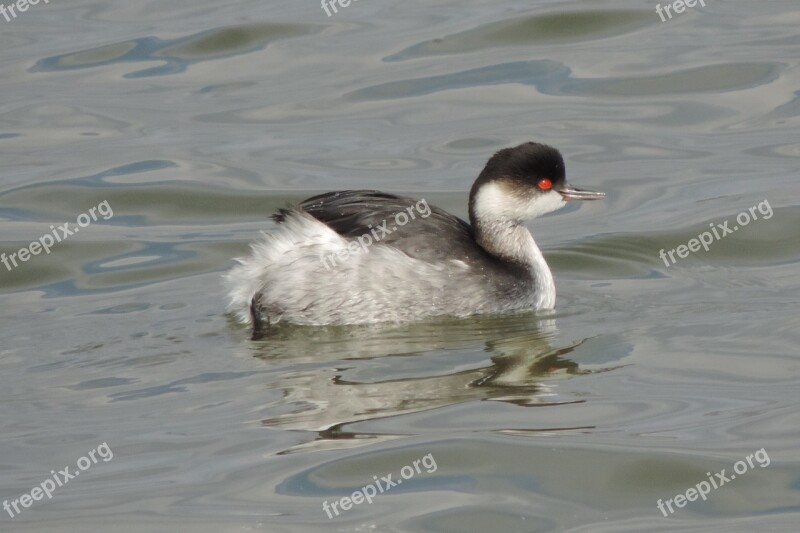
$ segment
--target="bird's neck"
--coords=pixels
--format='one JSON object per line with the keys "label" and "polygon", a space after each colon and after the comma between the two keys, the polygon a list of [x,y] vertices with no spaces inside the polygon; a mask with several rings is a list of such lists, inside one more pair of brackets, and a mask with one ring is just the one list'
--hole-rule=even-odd
{"label": "bird's neck", "polygon": [[549,309],[555,306],[555,286],[553,277],[544,257],[529,230],[519,222],[506,219],[502,220],[472,220],[477,243],[486,251],[504,261],[515,263],[525,268],[534,279],[535,293],[534,307],[538,309]]}

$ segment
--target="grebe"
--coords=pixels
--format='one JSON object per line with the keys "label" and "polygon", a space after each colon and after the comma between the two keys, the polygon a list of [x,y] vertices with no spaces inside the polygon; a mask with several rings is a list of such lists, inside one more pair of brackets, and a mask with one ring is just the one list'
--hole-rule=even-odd
{"label": "grebe", "polygon": [[299,325],[335,325],[414,321],[435,316],[463,317],[477,314],[554,308],[556,292],[552,274],[542,254],[523,222],[563,207],[567,200],[593,200],[605,197],[604,193],[577,189],[566,183],[564,161],[558,150],[547,145],[530,142],[494,153],[473,185],[469,197],[469,224],[441,209],[428,206],[426,201],[368,190],[336,191],[314,196],[289,209],[281,209],[273,218],[280,226],[250,246],[252,251],[224,276],[230,299],[228,309],[243,323],[252,325],[254,338],[261,338],[280,320]]}

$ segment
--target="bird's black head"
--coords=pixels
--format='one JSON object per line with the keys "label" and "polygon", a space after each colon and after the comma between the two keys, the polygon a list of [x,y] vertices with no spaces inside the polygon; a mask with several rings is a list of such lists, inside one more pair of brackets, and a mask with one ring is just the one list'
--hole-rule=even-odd
{"label": "bird's black head", "polygon": [[540,190],[546,191],[552,188],[557,188],[565,182],[565,167],[563,159],[559,151],[552,147],[541,143],[528,142],[515,147],[502,149],[492,156],[479,176],[478,181],[503,180],[521,187],[538,186],[540,180],[547,179],[552,185]]}
{"label": "bird's black head", "polygon": [[566,182],[564,161],[559,151],[553,147],[539,143],[529,142],[513,147],[500,150],[489,160],[473,186],[470,195],[470,219],[473,224],[480,220],[512,220],[518,222],[538,216],[563,207],[566,200],[591,199],[603,198],[605,194],[575,189]]}

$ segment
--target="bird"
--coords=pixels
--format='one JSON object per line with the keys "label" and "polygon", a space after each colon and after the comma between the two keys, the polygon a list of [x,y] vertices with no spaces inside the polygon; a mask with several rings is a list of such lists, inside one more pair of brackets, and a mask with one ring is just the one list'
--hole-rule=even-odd
{"label": "bird", "polygon": [[604,199],[605,193],[575,188],[567,182],[563,157],[555,147],[535,142],[528,142],[499,150],[490,158],[470,189],[468,207],[469,223],[422,200],[371,190],[343,190],[316,195],[272,215],[277,227],[252,244],[249,256],[236,258],[236,265],[223,276],[228,296],[227,310],[242,324],[252,326],[252,339],[267,337],[280,322],[306,326],[325,326],[412,322],[435,317],[465,317],[473,315],[554,309],[557,293],[551,269],[524,222],[564,207],[568,201]]}

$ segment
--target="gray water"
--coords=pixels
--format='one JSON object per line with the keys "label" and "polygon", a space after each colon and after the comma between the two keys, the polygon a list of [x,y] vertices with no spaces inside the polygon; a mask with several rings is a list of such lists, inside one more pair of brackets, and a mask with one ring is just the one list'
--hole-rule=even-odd
{"label": "gray water", "polygon": [[[800,8],[796,1],[707,1],[662,23],[651,1],[355,2],[328,17],[317,1],[50,1],[0,21],[0,221],[0,251],[8,256],[94,208],[97,220],[11,269],[0,264],[0,500],[16,501],[66,467],[81,475],[11,513],[0,509],[0,531],[82,532],[385,531],[421,532],[648,531],[796,531],[800,520],[799,350],[800,222]],[[529,140],[551,143],[564,153],[570,182],[608,193],[607,200],[566,208],[530,224],[555,274],[558,291],[557,313],[435,321],[399,327],[286,328],[261,343],[225,316],[220,276],[261,232],[274,227],[268,216],[276,209],[327,189],[370,188],[412,194],[466,217],[466,191],[495,150]],[[404,482],[345,510],[341,499],[388,475]],[[738,229],[683,257],[674,254],[702,233],[727,224]],[[729,481],[681,507],[675,498],[724,470]],[[671,500],[674,513],[659,511],[657,501]],[[322,510],[335,501],[339,515]],[[658,256],[673,251],[674,265]]]}

